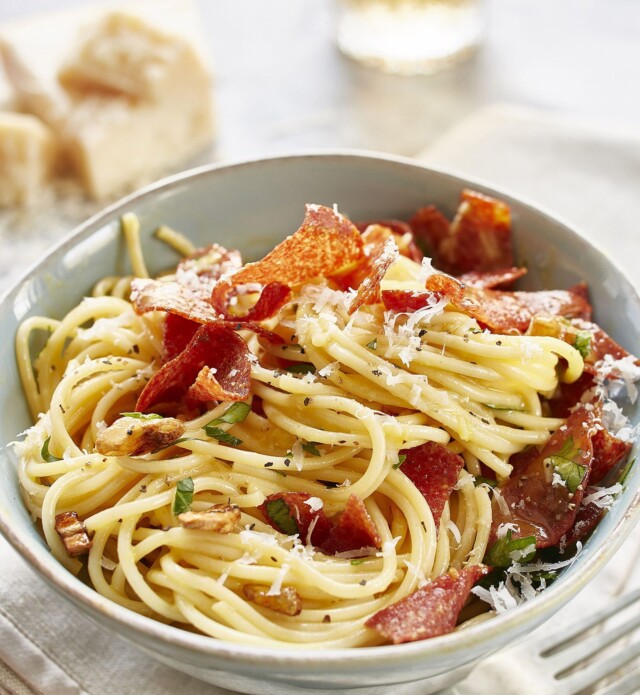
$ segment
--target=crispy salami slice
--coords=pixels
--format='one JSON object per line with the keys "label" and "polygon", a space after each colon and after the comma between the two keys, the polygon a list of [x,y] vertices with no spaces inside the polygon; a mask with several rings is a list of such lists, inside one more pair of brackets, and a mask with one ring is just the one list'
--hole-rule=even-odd
{"label": "crispy salami slice", "polygon": [[489,568],[483,565],[475,565],[458,570],[452,569],[447,573],[436,578],[405,598],[379,611],[366,621],[365,625],[375,630],[391,643],[398,644],[426,639],[450,633],[455,628],[458,616],[464,605],[474,584],[489,572]]}
{"label": "crispy salami slice", "polygon": [[458,279],[462,284],[482,289],[486,289],[503,288],[510,285],[518,279],[527,273],[527,268],[515,266],[514,267],[484,271],[473,271],[462,274]]}
{"label": "crispy salami slice", "polygon": [[433,275],[427,278],[426,286],[427,290],[438,293],[441,297],[446,297],[456,309],[476,319],[480,324],[497,333],[519,332],[524,333],[528,328],[534,316],[540,314],[573,318],[589,319],[591,315],[591,306],[582,294],[569,290],[556,290],[532,292],[506,292],[465,286],[454,278],[444,275]]}
{"label": "crispy salami slice", "polygon": [[275,530],[288,535],[293,535],[297,534],[303,543],[317,546],[324,542],[332,529],[332,523],[326,516],[322,508],[317,509],[312,505],[306,503],[312,498],[310,494],[299,492],[278,492],[267,496],[264,503],[258,507],[267,521]]}
{"label": "crispy salami slice", "polygon": [[395,313],[409,312],[413,312],[428,306],[435,306],[438,302],[440,298],[436,293],[430,292],[417,292],[409,290],[382,290],[381,295],[382,301],[386,309]]}
{"label": "crispy salami slice", "polygon": [[380,285],[385,274],[389,268],[398,257],[398,248],[393,237],[389,237],[381,249],[376,257],[371,260],[369,271],[360,284],[356,295],[349,306],[349,313],[351,314],[365,304],[375,303],[380,301]]}
{"label": "crispy salami slice", "polygon": [[382,219],[378,220],[356,223],[356,227],[363,233],[367,231],[371,227],[388,230],[388,235],[392,235],[397,244],[400,255],[403,255],[418,263],[422,261],[424,255],[415,243],[414,234],[410,225],[406,222],[395,219]]}
{"label": "crispy salami slice", "polygon": [[574,411],[563,425],[556,431],[538,454],[526,456],[524,465],[517,465],[508,481],[498,490],[507,509],[495,499],[493,504],[492,539],[496,537],[498,527],[504,523],[514,523],[518,530],[513,532],[513,539],[535,536],[537,549],[557,545],[574,524],[584,494],[593,461],[593,438],[596,432],[594,413],[582,407]]}
{"label": "crispy salami slice", "polygon": [[[331,209],[320,205],[307,205],[303,223],[297,231],[279,244],[261,260],[246,265],[231,277],[218,283],[212,292],[211,301],[217,312],[226,315],[230,296],[238,286],[258,284],[266,286],[272,283],[293,287],[320,276],[325,277],[338,273],[361,261],[364,256],[362,239],[356,227],[348,219]],[[281,307],[271,304],[274,314]]]}
{"label": "crispy salami slice", "polygon": [[197,331],[201,324],[177,314],[168,313],[165,320],[164,331],[163,333],[164,361],[170,361],[179,355],[187,346]]}
{"label": "crispy salami slice", "polygon": [[373,522],[363,502],[357,496],[352,494],[349,498],[345,509],[340,516],[337,523],[331,530],[327,538],[320,546],[321,550],[326,554],[333,555],[339,553],[359,550],[365,548],[380,548],[381,539]]}
{"label": "crispy salami slice", "polygon": [[441,444],[434,442],[427,442],[419,446],[399,452],[407,456],[399,469],[410,479],[425,498],[431,510],[436,528],[438,528],[443,509],[458,479],[458,475],[464,464],[462,457],[451,452]]}
{"label": "crispy salami slice", "polygon": [[[597,525],[605,513],[605,509],[592,502],[585,506],[581,506],[576,518],[573,526],[567,533],[564,539],[564,545],[569,547],[580,541],[590,533]],[[588,487],[586,493],[588,494],[594,490]]]}
{"label": "crispy salami slice", "polygon": [[461,275],[469,272],[495,270],[514,266],[511,238],[511,217],[509,207],[503,202],[471,190],[463,190],[461,197],[461,201],[453,221],[449,224],[445,217],[433,206],[421,208],[411,220],[410,224],[418,241],[422,241],[427,250],[432,255],[435,267],[453,275]]}
{"label": "crispy salami slice", "polygon": [[176,357],[163,365],[146,385],[139,397],[136,406],[137,412],[146,412],[156,403],[179,402],[185,399],[195,402],[216,401],[238,401],[246,399],[249,394],[251,368],[249,360],[249,352],[245,341],[229,328],[214,324],[200,326],[184,350]]}
{"label": "crispy salami slice", "polygon": [[236,250],[228,250],[217,244],[199,249],[192,255],[184,259],[178,264],[174,280],[202,298],[207,299],[210,295],[214,285],[223,275],[233,273],[243,266],[240,252]]}
{"label": "crispy salami slice", "polygon": [[592,439],[593,449],[593,462],[589,479],[590,484],[596,485],[606,476],[609,471],[613,469],[622,461],[626,459],[632,447],[631,442],[627,442],[616,437],[604,428],[598,429]]}
{"label": "crispy salami slice", "polygon": [[435,205],[430,205],[425,207],[419,208],[409,222],[409,224],[414,234],[416,241],[423,251],[433,259],[441,270],[445,270],[436,263],[439,261],[438,252],[441,243],[449,234],[450,222]]}
{"label": "crispy salami slice", "polygon": [[[254,321],[231,319],[218,313],[211,304],[209,298],[204,298],[193,292],[186,286],[173,281],[146,279],[137,278],[132,281],[131,300],[137,313],[143,313],[151,311],[162,311],[180,316],[189,321],[201,324],[210,324],[235,330],[250,330],[264,337],[274,344],[280,344],[285,341],[276,334],[264,328]],[[178,345],[168,348],[165,340],[165,352],[173,354],[184,338],[177,335],[170,335],[170,342],[175,340]],[[181,322],[177,328],[181,334],[186,331],[187,323]]]}

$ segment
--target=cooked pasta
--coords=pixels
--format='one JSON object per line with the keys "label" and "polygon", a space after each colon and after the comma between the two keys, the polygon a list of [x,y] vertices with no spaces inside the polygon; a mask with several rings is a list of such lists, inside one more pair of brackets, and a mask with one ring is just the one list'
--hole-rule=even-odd
{"label": "cooked pasta", "polygon": [[[562,382],[574,382],[583,373],[583,357],[575,347],[556,336],[491,333],[441,296],[417,311],[391,312],[379,300],[348,313],[354,292],[342,291],[323,277],[298,285],[282,308],[260,325],[285,340],[271,342],[260,333],[241,330],[250,352],[250,393],[245,399],[184,405],[170,413],[162,401],[151,416],[135,412],[141,391],[163,364],[166,311],[139,313],[128,299],[132,278],[108,278],[60,320],[37,317],[24,321],[17,336],[17,355],[27,400],[36,422],[19,445],[21,484],[29,511],[42,523],[43,534],[54,555],[73,573],[85,567],[94,590],[135,612],[219,638],[251,645],[328,648],[374,645],[386,640],[364,622],[436,578],[486,561],[492,525],[492,490],[483,480],[507,481],[512,469],[510,457],[530,447],[543,447],[565,420],[550,416],[544,402]],[[431,441],[464,461],[439,515],[402,468],[408,452]],[[333,553],[310,541],[314,523],[304,537],[298,506],[334,525],[356,497],[375,530],[375,545]],[[100,453],[99,438],[108,441],[112,425],[123,417],[151,429],[166,414],[176,415],[185,432],[165,446],[141,453]],[[385,274],[381,290],[421,291],[428,267],[401,255]],[[55,519],[63,512],[76,512],[91,540],[86,562],[70,555]],[[135,275],[148,278],[135,217],[123,220]],[[265,500],[292,501],[281,493],[294,493],[298,504],[283,507],[298,534],[277,531]],[[186,524],[185,508],[200,522],[212,508],[233,526],[222,532]],[[182,236],[165,228],[162,238],[187,254],[194,250]],[[251,306],[256,290],[237,296],[237,310]],[[32,347],[43,333],[49,334],[42,351],[32,360]],[[175,283],[176,275],[165,275],[159,283]]]}

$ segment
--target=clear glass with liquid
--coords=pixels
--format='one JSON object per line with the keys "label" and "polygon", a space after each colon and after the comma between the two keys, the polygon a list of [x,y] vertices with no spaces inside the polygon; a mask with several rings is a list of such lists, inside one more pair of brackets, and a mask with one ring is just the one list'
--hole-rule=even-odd
{"label": "clear glass with liquid", "polygon": [[339,0],[338,30],[337,37],[338,44],[343,53],[358,61],[392,73],[412,75],[433,73],[470,56],[480,43],[484,32],[485,16],[483,0]]}

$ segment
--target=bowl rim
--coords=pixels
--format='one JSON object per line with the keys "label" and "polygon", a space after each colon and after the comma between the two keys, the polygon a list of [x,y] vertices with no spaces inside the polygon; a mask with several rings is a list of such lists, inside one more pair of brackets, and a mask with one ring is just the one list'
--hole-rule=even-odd
{"label": "bowl rim", "polygon": [[[331,660],[332,668],[351,669],[360,665],[371,667],[372,657],[390,667],[403,664],[416,658],[435,659],[465,650],[481,643],[496,643],[486,651],[498,649],[500,635],[528,624],[536,626],[548,615],[572,598],[598,573],[619,547],[640,517],[640,490],[636,490],[623,516],[611,531],[608,541],[590,553],[582,562],[581,572],[569,582],[555,582],[532,601],[525,602],[516,608],[465,629],[431,639],[399,645],[383,645],[371,647],[321,649],[293,649],[286,647],[260,647],[230,642],[195,633],[145,617],[107,599],[69,572],[42,549],[32,548],[33,541],[26,531],[12,528],[0,507],[0,531],[25,560],[66,599],[87,610],[90,616],[118,624],[127,631],[138,632],[169,647],[176,647],[234,663],[260,668],[286,665],[289,672],[324,666]],[[603,256],[633,293],[636,302],[640,302],[638,289],[614,259],[610,258],[599,245],[556,214],[502,188],[496,188],[483,180],[429,166],[411,158],[366,150],[337,149],[333,150],[313,150],[203,165],[156,181],[110,204],[74,228],[27,269],[0,298],[0,306],[5,306],[51,257],[58,256],[119,217],[131,206],[193,180],[213,175],[217,171],[268,165],[307,159],[336,160],[336,163],[352,160],[426,171],[458,183],[460,187],[472,187],[512,203],[564,229]],[[6,457],[6,442],[0,449],[0,457]]]}

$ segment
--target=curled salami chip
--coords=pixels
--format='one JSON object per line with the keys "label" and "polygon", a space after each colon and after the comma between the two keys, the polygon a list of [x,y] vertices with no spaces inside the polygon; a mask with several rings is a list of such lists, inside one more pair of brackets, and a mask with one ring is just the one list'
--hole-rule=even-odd
{"label": "curled salami chip", "polygon": [[137,412],[145,412],[156,403],[179,402],[185,399],[194,402],[217,401],[236,401],[245,400],[249,394],[251,368],[249,360],[249,352],[245,341],[229,328],[214,324],[208,324],[198,328],[188,345],[178,356],[163,365],[146,385],[139,397],[136,406]]}
{"label": "curled salami chip", "polygon": [[279,492],[268,495],[263,504],[258,507],[263,514],[266,520],[275,530],[288,535],[293,535],[297,534],[302,542],[309,545],[319,545],[327,538],[332,528],[332,523],[326,516],[322,508],[318,509],[311,504],[306,503],[313,498],[310,494],[299,492]]}
{"label": "curled salami chip", "polygon": [[[361,261],[364,256],[362,239],[356,227],[348,219],[331,209],[320,205],[307,205],[303,223],[297,231],[279,244],[260,261],[248,264],[229,278],[218,283],[214,289],[211,298],[212,304],[219,313],[227,314],[229,298],[237,286],[251,284],[268,285],[274,283],[293,287],[318,277],[326,277],[340,272]],[[270,303],[274,314],[280,307]]]}
{"label": "curled salami chip", "polygon": [[455,275],[476,271],[495,270],[514,266],[511,239],[511,219],[509,207],[503,202],[477,192],[464,190],[461,196],[461,201],[451,225],[446,219],[434,206],[420,209],[411,220],[410,224],[418,240],[422,240],[427,250],[432,255],[435,267],[445,272]]}
{"label": "curled salami chip", "polygon": [[557,545],[574,524],[589,477],[593,461],[593,439],[596,432],[594,413],[582,407],[575,410],[566,421],[552,436],[540,452],[536,454],[534,449],[525,452],[521,464],[515,466],[511,476],[499,490],[504,505],[494,499],[491,538],[496,539],[498,527],[504,523],[514,523],[518,529],[513,532],[513,539],[535,536],[537,549]]}
{"label": "curled salami chip", "polygon": [[[263,336],[273,344],[280,344],[285,341],[276,334],[264,328],[254,321],[231,319],[218,313],[212,305],[209,298],[203,298],[193,292],[189,288],[174,281],[158,280],[136,278],[132,281],[131,300],[136,311],[141,314],[151,311],[162,311],[179,316],[191,323],[216,325],[220,327],[236,330],[249,330]],[[172,321],[165,333],[165,353],[168,359],[186,342],[186,335],[191,331],[196,332],[185,321]]]}
{"label": "curled salami chip", "polygon": [[458,616],[464,605],[474,584],[489,572],[489,568],[483,565],[475,565],[459,570],[452,569],[447,573],[438,577],[403,599],[379,611],[366,621],[365,626],[374,629],[388,641],[397,644],[432,638],[449,633],[455,628]]}
{"label": "curled salami chip", "polygon": [[[567,533],[563,541],[565,546],[569,547],[581,540],[591,532],[596,527],[606,510],[592,501],[590,504],[580,507],[573,526]],[[588,487],[586,491],[587,495],[593,492],[593,488]]]}
{"label": "curled salami chip", "polygon": [[603,427],[596,432],[592,439],[593,451],[593,462],[589,479],[590,484],[596,485],[606,476],[609,471],[613,469],[622,461],[626,459],[632,447],[631,442],[624,441],[615,436]]}
{"label": "curled salami chip", "polygon": [[372,257],[369,271],[360,284],[356,295],[349,306],[349,314],[353,313],[365,304],[375,303],[380,301],[380,285],[385,274],[389,268],[398,257],[398,248],[393,237],[389,237],[374,259]]}
{"label": "curled salami chip", "polygon": [[187,346],[197,331],[201,324],[184,317],[178,314],[168,313],[165,319],[163,338],[163,357],[165,362],[169,361],[178,356]]}
{"label": "curled salami chip", "polygon": [[401,451],[406,457],[399,470],[410,479],[425,498],[431,510],[436,528],[438,528],[443,509],[458,479],[458,475],[464,464],[462,457],[451,452],[441,444],[434,442],[426,442],[419,446]]}
{"label": "curled salami chip", "polygon": [[504,288],[505,286],[509,286],[518,279],[527,273],[527,268],[517,266],[507,268],[483,271],[473,271],[465,273],[458,278],[462,284],[482,289]]}
{"label": "curled salami chip", "polygon": [[430,292],[417,292],[409,290],[382,290],[381,295],[383,303],[386,309],[395,313],[409,312],[413,312],[428,306],[435,306],[438,302],[440,298],[436,293]]}
{"label": "curled salami chip", "polygon": [[454,278],[444,275],[433,275],[427,278],[426,289],[448,299],[455,309],[472,317],[493,332],[502,333],[516,332],[523,333],[527,330],[534,316],[540,314],[573,318],[589,319],[591,315],[591,306],[581,293],[570,290],[556,290],[532,292],[506,292],[465,286]]}
{"label": "curled salami chip", "polygon": [[[395,219],[381,219],[378,220],[356,223],[356,227],[362,232],[367,232],[371,227],[380,229],[387,230],[389,236],[392,235],[398,247],[400,255],[405,256],[418,263],[422,261],[424,255],[415,242],[415,237],[411,226],[406,222]],[[365,244],[366,249],[366,242],[364,238]]]}
{"label": "curled salami chip", "polygon": [[199,249],[192,255],[184,259],[178,264],[175,275],[175,281],[202,298],[208,299],[215,284],[223,275],[233,273],[243,266],[240,252],[236,250],[228,250],[216,243],[209,246]]}
{"label": "curled salami chip", "polygon": [[345,509],[341,514],[336,524],[331,530],[327,538],[320,546],[321,550],[326,554],[333,555],[339,553],[359,550],[365,548],[380,548],[381,540],[377,530],[364,504],[360,498],[353,494],[348,499]]}

